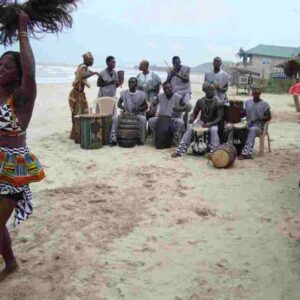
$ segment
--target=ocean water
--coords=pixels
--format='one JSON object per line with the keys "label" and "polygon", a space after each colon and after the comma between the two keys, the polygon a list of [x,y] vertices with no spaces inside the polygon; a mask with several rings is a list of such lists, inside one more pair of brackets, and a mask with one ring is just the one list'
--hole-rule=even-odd
{"label": "ocean water", "polygon": [[[37,65],[36,69],[37,81],[38,84],[44,84],[67,83],[72,83],[74,79],[75,73],[77,66],[70,66],[48,65]],[[128,80],[129,77],[136,76],[139,71],[134,69],[126,68],[118,68],[117,66],[116,70],[125,70],[125,80]],[[166,79],[166,72],[157,72],[163,81]],[[91,67],[91,70],[100,72],[104,68]],[[94,76],[89,79],[89,81],[96,81],[98,77]]]}

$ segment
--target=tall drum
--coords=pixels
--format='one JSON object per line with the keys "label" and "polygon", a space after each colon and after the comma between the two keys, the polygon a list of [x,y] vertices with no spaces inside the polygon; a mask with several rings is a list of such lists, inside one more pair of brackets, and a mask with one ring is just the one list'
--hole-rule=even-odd
{"label": "tall drum", "polygon": [[81,133],[81,148],[86,149],[98,149],[102,147],[103,143],[103,132],[102,117],[98,114],[91,114],[89,115],[82,115],[80,119],[80,121],[81,127],[80,125]]}
{"label": "tall drum", "polygon": [[226,129],[224,130],[223,139],[226,142],[231,144],[236,148],[237,154],[238,155],[240,155],[245,145],[247,140],[248,132],[247,124],[245,123],[237,123],[230,126],[227,125]]}
{"label": "tall drum", "polygon": [[154,134],[155,140],[155,145],[157,149],[161,149],[172,148],[173,136],[171,129],[171,117],[169,116],[159,116],[156,124],[155,135]]}
{"label": "tall drum", "polygon": [[138,136],[138,120],[136,115],[135,114],[127,113],[123,113],[118,117],[117,136],[117,140],[118,144],[120,147],[129,148],[133,147],[137,144]]}

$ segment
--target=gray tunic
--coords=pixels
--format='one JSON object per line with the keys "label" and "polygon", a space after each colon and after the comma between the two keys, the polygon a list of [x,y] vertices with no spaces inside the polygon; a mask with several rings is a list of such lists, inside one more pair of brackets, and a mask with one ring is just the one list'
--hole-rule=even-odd
{"label": "gray tunic", "polygon": [[127,112],[134,113],[141,115],[145,114],[143,113],[145,112],[141,112],[140,109],[143,103],[145,102],[146,98],[146,94],[143,92],[138,90],[134,93],[132,93],[128,90],[121,92],[120,98],[122,98],[124,107]]}
{"label": "gray tunic", "polygon": [[259,120],[263,119],[266,112],[266,111],[270,109],[270,107],[268,103],[262,100],[256,103],[253,99],[252,99],[245,101],[246,119],[250,127],[253,126],[257,126],[261,128],[263,127],[265,122]]}
{"label": "gray tunic", "polygon": [[[110,86],[100,87],[98,95],[98,97],[106,97],[104,96],[111,97],[115,97],[116,95],[116,89],[117,89],[115,85],[108,85]],[[111,77],[107,70],[107,68],[100,73],[100,77],[102,78],[104,82],[108,82],[113,80],[117,82],[118,82],[118,76],[116,71],[114,70],[112,71],[112,75]]]}
{"label": "gray tunic", "polygon": [[[171,80],[171,82],[173,89],[174,92],[179,92],[182,94],[191,93],[191,84],[189,80],[189,82],[185,82],[181,79],[176,76],[173,76]],[[190,74],[190,67],[182,65],[180,71],[177,73],[180,75],[189,78]],[[168,71],[168,78],[170,75],[170,71]]]}
{"label": "gray tunic", "polygon": [[[204,81],[207,82],[211,83],[211,84],[216,82],[219,83],[220,88],[227,86],[231,77],[228,73],[221,69],[219,73],[209,72],[210,73],[205,73],[205,77]],[[222,93],[221,91],[216,91],[215,95],[224,105],[228,106],[229,104],[229,102],[227,98],[226,92]]]}
{"label": "gray tunic", "polygon": [[158,95],[159,107],[159,115],[162,116],[169,116],[175,118],[180,118],[182,114],[183,113],[174,112],[173,110],[176,106],[176,108],[180,107],[180,101],[182,97],[180,94],[176,93],[174,93],[172,97],[169,100],[164,93],[162,93]]}

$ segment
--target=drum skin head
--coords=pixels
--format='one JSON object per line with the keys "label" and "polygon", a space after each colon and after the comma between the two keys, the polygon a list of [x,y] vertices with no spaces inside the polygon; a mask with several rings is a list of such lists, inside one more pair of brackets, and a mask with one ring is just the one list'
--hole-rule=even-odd
{"label": "drum skin head", "polygon": [[211,159],[213,163],[213,165],[217,168],[223,168],[227,167],[230,161],[230,158],[227,152],[223,150],[219,149],[212,154],[212,158]]}

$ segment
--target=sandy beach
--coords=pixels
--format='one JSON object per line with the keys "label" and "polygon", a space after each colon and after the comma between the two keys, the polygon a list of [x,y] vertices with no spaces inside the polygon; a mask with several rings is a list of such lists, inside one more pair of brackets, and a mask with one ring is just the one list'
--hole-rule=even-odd
{"label": "sandy beach", "polygon": [[[42,182],[31,186],[34,197],[34,214],[16,229],[10,225],[16,255],[21,269],[0,285],[0,299],[45,300],[109,299],[140,300],[208,300],[213,299],[300,300],[300,207],[298,182],[300,177],[300,141],[299,128],[300,114],[295,112],[292,96],[263,94],[262,98],[271,104],[273,118],[270,129],[272,153],[266,152],[263,157],[258,157],[258,139],[254,160],[236,161],[232,168],[219,170],[212,167],[205,158],[192,155],[191,151],[183,158],[171,159],[172,149],[157,151],[148,139],[147,145],[128,149],[106,146],[98,150],[85,151],[68,139],[71,121],[68,103],[69,84],[40,84],[38,88],[38,96],[32,121],[28,133],[28,144],[44,165],[48,177]],[[193,103],[202,95],[200,79],[193,76]],[[86,91],[91,105],[97,94],[96,82],[92,82],[92,88]],[[235,96],[243,99],[250,98],[245,96]]]}

